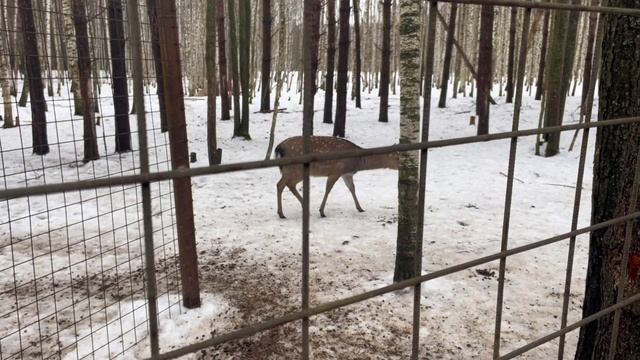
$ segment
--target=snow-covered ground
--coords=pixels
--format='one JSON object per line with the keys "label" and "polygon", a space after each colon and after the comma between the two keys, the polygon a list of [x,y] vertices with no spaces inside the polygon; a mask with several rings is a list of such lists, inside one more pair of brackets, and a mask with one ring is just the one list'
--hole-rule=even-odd
{"label": "snow-covered ground", "polygon": [[[276,215],[276,183],[280,177],[278,169],[261,170],[193,178],[193,190],[203,307],[161,318],[161,344],[163,352],[300,308],[301,230],[301,206],[286,189],[284,199],[285,221]],[[311,304],[315,305],[391,284],[393,272],[397,215],[397,178],[395,170],[360,172],[355,178],[358,195],[366,213],[357,212],[347,188],[340,183],[332,190],[324,219],[317,212],[324,190],[324,179],[312,178],[311,200],[312,208],[310,245],[311,263]],[[509,140],[430,150],[426,199],[424,273],[499,252],[504,206]],[[496,301],[498,261],[429,282],[423,286],[421,343],[423,359],[487,359],[491,357]],[[405,359],[410,351],[412,292],[404,290],[311,318],[312,356],[319,359]],[[534,156],[534,137],[519,139],[509,244],[510,248],[570,231],[579,153],[566,151],[573,135],[564,133],[560,155],[550,159]],[[503,354],[559,328],[568,245],[567,241],[508,258],[502,332]],[[238,359],[265,359],[298,358],[300,339],[299,322],[196,354],[204,357]],[[378,99],[375,93],[363,95],[363,109],[355,109],[349,101],[346,138],[364,147],[388,145],[398,142],[399,98],[392,95],[389,124],[377,123]],[[272,114],[257,114],[257,102],[251,106],[251,141],[232,139],[232,121],[218,121],[219,147],[223,149],[223,163],[264,159]],[[473,98],[449,99],[448,109],[432,109],[431,140],[475,135],[476,129],[468,123],[475,110]],[[198,154],[197,166],[206,166],[206,98],[185,99],[190,149]],[[85,167],[56,167],[46,172],[48,183],[62,180],[59,173],[72,173],[63,180],[104,173],[107,165],[128,170],[138,158],[113,156],[112,139],[106,139],[110,156]],[[288,137],[301,134],[302,114],[298,93],[285,94],[276,129],[276,144]],[[578,238],[570,308],[569,323],[580,319],[587,250],[586,236]],[[513,107],[495,94],[499,105],[491,107],[491,132],[510,131]],[[3,151],[30,144],[30,128],[0,130]],[[579,226],[589,225],[593,141],[589,150]],[[29,206],[23,199],[0,203],[1,223],[6,222],[7,206],[13,217],[46,205],[39,197]],[[28,259],[32,246],[23,249],[7,247],[9,225],[2,225],[1,268],[10,265],[12,253]],[[540,103],[528,97],[524,101],[521,129],[537,128]],[[557,340],[527,353],[523,358],[544,359],[555,356]],[[80,139],[82,123],[76,120],[72,129],[69,122],[58,122],[58,135]],[[49,223],[67,221],[64,215],[43,214],[40,218],[31,217],[31,227],[42,226],[45,233]],[[38,169],[59,155],[37,158],[26,151],[27,169]],[[316,113],[314,129],[316,135],[331,135],[333,126],[322,123],[321,110]],[[577,121],[578,98],[568,98],[566,123]],[[136,202],[137,189],[119,190],[119,204]],[[146,339],[126,355],[136,359],[149,356]],[[23,157],[3,155],[3,169],[20,166]],[[3,292],[13,286],[13,272],[0,272]],[[7,187],[24,186],[25,175],[6,177]],[[12,225],[12,237],[29,236],[29,226]],[[167,225],[171,223],[170,212],[163,212],[153,220]],[[566,353],[573,353],[577,333],[568,335]],[[126,241],[126,231],[107,239],[112,244]],[[74,237],[99,229],[87,222]],[[13,322],[3,320],[0,337],[11,329]],[[55,107],[67,111],[57,119],[69,119],[68,102]],[[112,119],[103,119],[107,136],[112,131]],[[158,162],[166,159],[166,147],[159,146]],[[16,278],[33,279],[32,272],[17,272]],[[117,262],[117,255],[103,259],[103,266]],[[323,91],[319,91],[315,108],[322,109]],[[62,232],[58,241],[65,245],[71,235]],[[156,199],[153,211],[166,210]],[[49,206],[63,198],[48,196]],[[90,278],[93,264],[82,270]],[[140,259],[128,271],[139,271]],[[174,272],[170,263],[160,273]],[[72,359],[79,354],[74,351],[63,354]],[[130,215],[135,216],[140,210],[132,205]],[[109,210],[94,203],[87,208]],[[61,156],[76,157],[61,148]],[[21,109],[24,125],[29,112]],[[139,227],[127,227],[138,236]],[[109,112],[108,99],[102,108]],[[169,243],[166,251],[176,252]],[[57,128],[51,123],[50,134]]]}

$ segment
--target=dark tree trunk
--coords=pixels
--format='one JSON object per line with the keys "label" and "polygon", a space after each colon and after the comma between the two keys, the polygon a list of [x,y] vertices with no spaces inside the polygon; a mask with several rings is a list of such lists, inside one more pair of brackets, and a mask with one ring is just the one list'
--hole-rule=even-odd
{"label": "dark tree trunk", "polygon": [[129,117],[128,85],[126,67],[125,46],[122,5],[121,0],[108,0],[108,18],[112,69],[114,113],[115,121],[115,150],[119,153],[125,152],[131,150],[131,139]]}
{"label": "dark tree trunk", "polygon": [[161,123],[161,131],[165,133],[168,129],[166,115],[166,108],[162,84],[163,80],[163,73],[161,61],[158,22],[157,24],[156,0],[147,0],[147,13],[149,20],[149,25],[151,36],[151,47],[153,59],[156,78],[156,83]]}
{"label": "dark tree trunk", "polygon": [[518,9],[514,6],[511,11],[510,20],[509,36],[508,55],[508,63],[506,91],[506,103],[513,103],[514,89],[514,82],[515,60],[516,31],[517,17],[518,13]]}
{"label": "dark tree trunk", "polygon": [[[640,115],[640,18],[617,15],[607,15],[603,18],[605,29],[602,56],[601,78],[599,84],[600,103],[599,108],[599,121]],[[601,127],[597,130],[592,201],[592,225],[637,211],[638,203],[630,204],[633,185],[640,148],[640,124]],[[640,258],[640,229],[637,219],[592,232],[590,239],[590,248],[583,313],[584,318],[614,304],[620,290],[621,264],[626,227],[632,225],[630,253],[633,260]],[[609,355],[612,332],[613,313],[581,328],[576,360],[601,359]],[[614,359],[637,359],[640,352],[640,304],[636,303],[621,309],[620,324]],[[622,281],[625,285],[624,298],[635,295],[640,291],[640,280],[637,276],[637,268],[633,268]],[[608,4],[615,7],[640,8],[640,0],[614,0]]]}
{"label": "dark tree trunk", "polygon": [[82,100],[84,141],[84,156],[83,161],[88,162],[94,160],[99,159],[99,155],[93,107],[93,99],[91,77],[91,61],[87,27],[87,20],[84,0],[73,0],[73,14],[78,60],[79,88]]}
{"label": "dark tree trunk", "polygon": [[230,120],[230,99],[229,95],[227,71],[226,42],[225,27],[224,0],[216,0],[217,4],[217,10],[218,44],[218,54],[219,80],[220,86],[219,86],[221,101],[221,120]]}
{"label": "dark tree trunk", "polygon": [[[49,153],[45,107],[46,106],[43,87],[41,69],[39,60],[37,40],[33,14],[33,9],[31,0],[19,0],[18,4],[23,36],[23,49],[24,53],[26,77],[28,77],[29,94],[31,98],[32,132],[33,150],[36,155],[43,155]],[[25,87],[27,85],[25,80]]]}
{"label": "dark tree trunk", "polygon": [[441,84],[441,90],[438,108],[445,108],[449,82],[453,45],[456,26],[457,7],[457,3],[452,3],[451,6],[446,45],[443,66]]}
{"label": "dark tree trunk", "polygon": [[335,65],[336,43],[336,25],[335,0],[327,0],[327,20],[328,24],[327,35],[327,68],[325,88],[325,96],[324,115],[323,122],[329,124],[333,123],[333,113],[334,81]]}
{"label": "dark tree trunk", "polygon": [[361,47],[360,17],[360,8],[358,2],[361,0],[353,0],[354,20],[355,51],[355,66],[353,78],[353,89],[352,93],[356,103],[356,108],[362,109],[361,102],[361,74],[362,70]]}
{"label": "dark tree trunk", "polygon": [[537,87],[535,96],[535,100],[541,100],[544,88],[544,76],[546,64],[546,56],[548,44],[548,38],[550,19],[550,10],[545,10],[544,20],[542,34],[542,38],[540,58],[539,68],[538,72],[537,81]]}
{"label": "dark tree trunk", "polygon": [[345,137],[345,129],[347,105],[348,60],[349,54],[350,32],[349,18],[350,16],[350,0],[340,0],[340,30],[339,43],[338,66],[337,91],[336,116],[334,127],[333,136]]}
{"label": "dark tree trunk", "polygon": [[381,59],[380,82],[380,103],[379,122],[388,122],[389,93],[390,79],[390,68],[391,46],[391,8],[392,4],[391,0],[383,0],[382,4],[383,8],[382,50]]}
{"label": "dark tree trunk", "polygon": [[239,47],[240,77],[242,96],[242,112],[240,128],[238,135],[248,140],[251,139],[249,131],[249,100],[251,95],[250,82],[250,57],[251,35],[251,5],[248,0],[241,0],[239,3]]}
{"label": "dark tree trunk", "polygon": [[311,131],[313,131],[314,99],[316,91],[316,77],[318,65],[319,41],[319,29],[321,6],[321,0],[306,0],[304,3],[304,22],[303,27],[304,39],[303,39],[306,49],[303,56],[303,64],[304,70],[303,79],[304,83],[303,90],[303,124],[311,124]]}
{"label": "dark tree trunk", "polygon": [[206,26],[206,65],[207,87],[207,153],[210,166],[217,165],[221,163],[221,152],[217,147],[216,110],[216,90],[217,86],[216,71],[216,5],[214,1],[207,1]]}
{"label": "dark tree trunk", "polygon": [[586,102],[589,90],[589,84],[591,83],[592,67],[594,48],[597,18],[599,16],[595,13],[590,13],[589,16],[588,37],[587,40],[587,51],[585,57],[584,70],[583,85],[581,99],[581,104],[584,108]]}
{"label": "dark tree trunk", "polygon": [[477,97],[478,135],[484,135],[489,133],[490,99],[490,95],[492,84],[492,65],[494,6],[492,5],[482,5],[478,62]]}
{"label": "dark tree trunk", "polygon": [[231,62],[231,71],[233,99],[234,121],[234,128],[233,137],[240,136],[241,117],[240,100],[240,88],[238,62],[238,46],[236,28],[236,8],[234,0],[228,0],[227,3],[228,19],[229,47]]}
{"label": "dark tree trunk", "polygon": [[271,88],[270,79],[272,56],[272,40],[271,31],[272,23],[271,4],[271,0],[262,0],[263,21],[262,42],[262,65],[261,84],[262,88],[261,99],[261,105],[260,112],[270,112],[270,100]]}

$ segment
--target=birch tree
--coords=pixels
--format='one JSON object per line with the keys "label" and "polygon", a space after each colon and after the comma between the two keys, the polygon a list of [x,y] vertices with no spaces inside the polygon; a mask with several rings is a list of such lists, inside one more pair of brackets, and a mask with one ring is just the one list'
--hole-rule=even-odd
{"label": "birch tree", "polygon": [[[421,44],[420,37],[420,27],[421,0],[400,0],[400,21],[399,25],[400,41],[400,144],[406,144],[419,142],[420,128],[420,94],[421,90],[420,67]],[[401,281],[415,276],[415,251],[417,243],[418,185],[419,152],[401,152],[398,179],[398,231],[394,281]]]}

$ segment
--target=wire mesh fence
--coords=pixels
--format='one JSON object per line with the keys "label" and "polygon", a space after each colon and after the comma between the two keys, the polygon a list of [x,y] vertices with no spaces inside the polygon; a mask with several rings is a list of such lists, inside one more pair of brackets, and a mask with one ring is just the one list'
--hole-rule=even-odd
{"label": "wire mesh fence", "polygon": [[[147,311],[140,184],[129,185],[3,200],[0,204],[0,296],[3,300],[0,306],[0,359],[31,358],[111,358],[123,354],[147,335]],[[74,113],[72,59],[65,46],[76,40],[61,25],[73,17],[65,2],[35,2],[32,8],[36,40],[41,50],[42,80],[46,88],[45,104],[49,152],[46,156],[33,156],[31,100],[27,93],[9,105],[13,110],[16,127],[2,129],[0,136],[0,165],[2,169],[2,189],[21,187],[28,189],[34,186],[119,177],[140,172],[140,156],[135,121],[131,121],[131,151],[115,152],[117,117],[129,117],[129,108],[125,113],[114,111],[113,79],[105,29],[109,14],[102,2],[86,2],[86,12],[92,63],[94,104],[99,160],[84,162],[84,142],[83,117]],[[171,183],[155,183],[151,190],[155,223],[153,230],[158,274],[159,310],[165,317],[180,312],[180,279],[178,275],[174,201]],[[161,128],[151,54],[149,28],[146,22],[143,29],[147,113],[148,151],[151,171],[164,171],[170,169],[169,143]],[[24,63],[24,52],[19,50],[24,29],[7,25],[21,23],[19,15],[24,10],[25,2],[3,3],[2,39],[5,51],[0,55],[20,64]],[[28,88],[24,73],[11,71],[1,82],[9,81],[15,91]],[[42,53],[46,48],[55,49],[55,53]],[[48,42],[55,44],[50,47],[42,46]],[[139,7],[143,15],[147,7]],[[131,58],[121,59],[130,64]]]}
{"label": "wire mesh fence", "polygon": [[[51,85],[54,94],[47,97],[50,154],[42,157],[32,157],[31,123],[25,120],[15,128],[1,130],[0,159],[3,170],[3,187],[0,191],[0,232],[3,236],[0,244],[2,299],[11,299],[0,304],[0,359],[32,357],[118,357],[148,334],[146,284],[152,270],[157,275],[159,316],[170,316],[180,308],[180,280],[178,268],[174,197],[171,180],[295,164],[307,166],[314,162],[402,151],[422,151],[421,190],[426,186],[426,156],[429,149],[498,140],[511,139],[511,147],[501,248],[496,253],[336,301],[314,305],[304,301],[301,310],[151,357],[162,359],[175,358],[302,319],[303,358],[309,356],[309,317],[327,312],[493,261],[500,260],[500,268],[494,348],[494,358],[509,359],[640,300],[640,294],[620,299],[618,303],[576,323],[566,324],[566,301],[571,289],[566,287],[562,321],[558,330],[506,354],[501,354],[501,312],[508,257],[562,241],[575,244],[576,236],[637,219],[640,213],[634,212],[606,222],[578,229],[575,219],[579,209],[589,130],[598,127],[639,123],[639,117],[591,123],[589,114],[586,123],[520,131],[516,116],[512,131],[481,136],[433,141],[426,135],[421,143],[400,145],[328,154],[307,154],[299,157],[179,170],[171,170],[168,138],[162,132],[155,93],[149,31],[143,33],[146,90],[147,120],[148,149],[139,149],[134,138],[132,151],[114,154],[116,130],[114,113],[109,59],[105,34],[90,37],[102,49],[92,56],[98,76],[94,76],[99,120],[100,160],[83,163],[82,119],[73,115],[73,95],[63,70],[53,70],[43,80]],[[510,247],[508,231],[517,141],[521,137],[574,130],[584,130],[576,190],[572,231],[519,247]],[[154,252],[157,260],[145,275],[142,223],[149,214],[142,211],[141,184],[151,184]],[[622,9],[494,0],[489,1],[451,0],[463,3],[487,3],[524,8],[529,14],[532,7],[622,14],[638,16],[640,12]],[[309,278],[308,230],[308,192],[305,192],[303,235],[303,278]],[[419,355],[420,299],[417,295],[414,304],[413,358]],[[107,22],[106,8],[88,8],[89,22]],[[140,173],[140,151],[147,153],[151,161],[150,174]],[[44,24],[44,18],[65,15],[64,11],[34,10]],[[13,73],[10,79],[16,88],[24,88],[24,77]],[[20,119],[29,119],[29,109],[13,104]],[[63,55],[48,54],[50,66],[56,60],[60,69]],[[434,51],[429,51],[426,73],[432,73]],[[9,48],[8,57],[20,61],[21,53]],[[302,297],[309,299],[308,282],[303,282]],[[522,42],[521,60],[526,64],[526,41]],[[40,31],[38,41],[49,41],[48,32]],[[435,33],[435,12],[432,13],[430,32]],[[570,264],[567,269],[567,280],[572,279]],[[431,10],[436,9],[438,3],[430,2]],[[65,34],[57,34],[61,42],[65,40]],[[426,200],[422,197],[419,206],[423,207]],[[520,114],[518,99],[515,113]],[[429,116],[424,119],[428,131]],[[156,343],[158,334],[151,331]],[[15,31],[4,26],[6,33]],[[141,15],[147,10],[140,6]],[[133,125],[130,133],[138,131]]]}

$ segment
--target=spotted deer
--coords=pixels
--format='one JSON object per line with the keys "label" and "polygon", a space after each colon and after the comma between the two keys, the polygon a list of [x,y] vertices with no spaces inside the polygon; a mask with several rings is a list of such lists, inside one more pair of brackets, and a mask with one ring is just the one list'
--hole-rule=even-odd
{"label": "spotted deer", "polygon": [[[316,177],[327,177],[326,190],[319,210],[321,216],[325,217],[325,207],[329,193],[338,179],[342,178],[353,197],[358,212],[364,212],[357,198],[353,179],[353,175],[360,171],[386,168],[398,170],[398,156],[396,152],[391,154],[372,155],[364,157],[322,161],[312,163],[310,167],[310,175]],[[280,218],[285,218],[282,208],[282,193],[285,187],[288,187],[298,200],[302,203],[302,197],[296,188],[297,184],[303,181],[303,165],[287,165],[280,167],[281,177],[277,184],[277,210]],[[326,153],[362,149],[357,145],[344,139],[334,137],[312,136],[310,140],[310,153]],[[303,137],[298,136],[286,139],[277,146],[275,150],[276,159],[303,155]]]}

